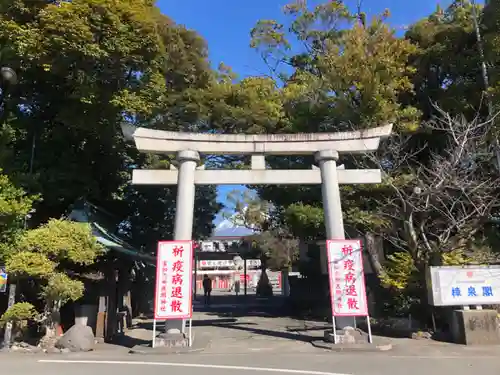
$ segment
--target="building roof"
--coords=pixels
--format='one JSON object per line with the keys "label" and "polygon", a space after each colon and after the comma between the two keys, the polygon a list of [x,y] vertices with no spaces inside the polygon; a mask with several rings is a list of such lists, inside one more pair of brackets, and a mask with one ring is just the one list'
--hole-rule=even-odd
{"label": "building roof", "polygon": [[99,243],[104,246],[107,251],[113,251],[132,258],[137,261],[141,261],[152,265],[156,265],[156,257],[144,253],[136,249],[114,233],[116,231],[117,223],[115,224],[111,214],[100,208],[86,201],[81,201],[74,205],[67,217],[69,220],[77,222],[88,223],[91,225],[94,236]]}

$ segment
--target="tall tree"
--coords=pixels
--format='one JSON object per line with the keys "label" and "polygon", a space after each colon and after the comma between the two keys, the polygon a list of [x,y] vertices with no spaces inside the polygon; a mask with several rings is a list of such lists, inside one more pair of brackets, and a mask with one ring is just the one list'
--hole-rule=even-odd
{"label": "tall tree", "polygon": [[[419,112],[414,106],[402,104],[402,98],[411,96],[413,92],[411,77],[415,69],[408,64],[408,59],[417,52],[417,47],[407,40],[398,38],[386,22],[388,12],[369,21],[361,12],[352,13],[342,1],[330,1],[310,9],[304,1],[299,1],[285,7],[285,13],[292,19],[287,26],[271,20],[261,20],[252,31],[252,45],[259,50],[272,69],[283,81],[283,105],[290,125],[287,130],[295,132],[317,132],[336,131],[366,128],[394,123],[398,132],[415,131],[418,127]],[[263,199],[270,201],[284,212],[287,222],[294,233],[303,237],[321,237],[322,213],[320,187],[288,187],[285,194],[282,187],[260,187],[259,192]],[[288,158],[269,158],[274,168],[285,167],[295,169],[310,168],[313,161],[312,157],[292,157]],[[353,210],[360,211],[358,200],[342,201],[346,211]],[[356,188],[349,187],[344,192],[356,193]]]}
{"label": "tall tree", "polygon": [[[196,124],[199,118],[199,111],[187,111],[189,99],[185,91],[207,86],[215,77],[208,64],[205,42],[195,33],[179,26],[162,14],[150,0],[138,1],[85,0],[53,2],[33,2],[20,0],[3,2],[0,6],[0,40],[2,47],[2,64],[15,68],[19,77],[19,84],[11,90],[2,109],[4,118],[14,117],[0,132],[13,153],[0,157],[5,172],[24,184],[29,191],[42,193],[43,201],[37,203],[33,226],[52,217],[59,217],[77,198],[84,197],[128,219],[138,209],[124,199],[131,194],[129,185],[131,168],[145,166],[132,146],[124,142],[120,127],[123,122],[172,130],[185,129],[188,124]],[[199,202],[210,215],[218,209],[213,203],[214,193],[212,188]],[[165,190],[149,190],[147,205],[154,212],[158,199],[164,199]],[[165,210],[170,212],[175,203],[173,199],[166,202]],[[141,218],[149,216],[142,205]]]}
{"label": "tall tree", "polygon": [[[467,115],[471,120],[480,111],[487,113],[487,101],[483,94],[483,82],[481,72],[481,65],[473,19],[473,6],[470,1],[457,0],[444,10],[439,5],[434,13],[412,25],[406,33],[406,39],[419,46],[419,51],[411,59],[412,64],[416,71],[413,81],[416,93],[413,103],[423,111],[423,118],[427,120],[436,114],[434,105],[438,104],[441,109],[453,115],[462,114]],[[481,13],[481,7],[476,4],[476,12]]]}

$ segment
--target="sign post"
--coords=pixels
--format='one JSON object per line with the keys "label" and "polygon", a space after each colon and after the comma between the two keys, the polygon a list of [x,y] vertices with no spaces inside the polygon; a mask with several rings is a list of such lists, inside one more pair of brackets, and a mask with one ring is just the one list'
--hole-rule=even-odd
{"label": "sign post", "polygon": [[361,316],[366,317],[369,339],[369,343],[372,343],[372,337],[366,292],[366,288],[364,276],[361,240],[328,240],[327,245],[328,267],[332,313],[334,343],[337,343],[336,324],[335,317],[354,317]]}
{"label": "sign post", "polygon": [[[157,268],[156,272],[154,310],[153,331],[153,339],[152,346],[155,347],[156,335],[156,321],[192,319],[192,298],[193,290],[192,286],[193,278],[193,245],[192,241],[161,241],[158,243],[157,256]],[[191,346],[191,321],[189,324],[189,346]]]}

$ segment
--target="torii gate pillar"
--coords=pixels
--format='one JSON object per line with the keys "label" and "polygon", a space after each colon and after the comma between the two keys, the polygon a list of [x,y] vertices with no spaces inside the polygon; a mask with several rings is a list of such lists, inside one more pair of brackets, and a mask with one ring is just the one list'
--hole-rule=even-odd
{"label": "torii gate pillar", "polygon": [[[174,231],[173,240],[192,240],[195,193],[195,175],[196,169],[200,161],[200,157],[198,151],[184,150],[177,153],[178,171],[177,196],[176,203],[176,212],[174,226]],[[165,326],[165,332],[174,334],[184,332],[185,330],[185,320],[167,320]]]}
{"label": "torii gate pillar", "polygon": [[[328,240],[335,239],[345,239],[345,234],[341,201],[338,175],[337,164],[339,157],[338,151],[332,150],[324,150],[315,153],[315,160],[319,165],[322,183],[321,185],[323,205],[326,237]],[[335,317],[335,324],[339,329],[343,329],[347,327],[356,327],[356,320],[352,317]]]}
{"label": "torii gate pillar", "polygon": [[325,227],[327,239],[345,239],[341,202],[337,168],[337,162],[339,155],[337,151],[331,150],[325,150],[316,153],[315,158],[319,165],[322,183],[322,192]]}

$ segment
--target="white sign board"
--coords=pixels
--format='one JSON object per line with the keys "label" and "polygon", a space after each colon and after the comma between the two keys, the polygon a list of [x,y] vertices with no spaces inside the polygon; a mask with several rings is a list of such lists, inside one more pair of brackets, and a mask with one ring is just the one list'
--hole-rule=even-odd
{"label": "white sign board", "polygon": [[368,316],[368,308],[364,276],[363,265],[362,249],[360,240],[327,240],[327,246],[328,266],[330,285],[330,292],[333,316]]}
{"label": "white sign board", "polygon": [[429,293],[429,304],[436,306],[458,306],[481,305],[500,304],[500,266],[443,266],[441,267],[430,267],[427,277],[430,284]]}
{"label": "white sign board", "polygon": [[[234,260],[200,260],[197,265],[198,269],[213,268],[223,267],[228,268],[234,268],[235,264]],[[248,259],[246,262],[247,268],[251,268],[260,267],[262,262],[258,259]]]}
{"label": "white sign board", "polygon": [[202,241],[201,244],[201,251],[206,252],[211,252],[215,251],[214,244],[212,241]]}
{"label": "white sign board", "polygon": [[192,241],[160,241],[158,244],[157,257],[157,267],[155,297],[154,316],[156,320],[183,319],[190,319],[192,315],[192,296],[193,248]]}

